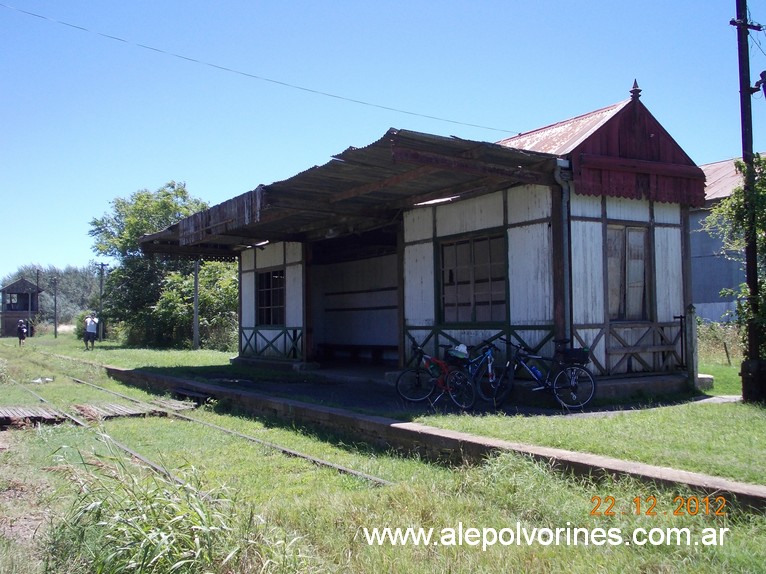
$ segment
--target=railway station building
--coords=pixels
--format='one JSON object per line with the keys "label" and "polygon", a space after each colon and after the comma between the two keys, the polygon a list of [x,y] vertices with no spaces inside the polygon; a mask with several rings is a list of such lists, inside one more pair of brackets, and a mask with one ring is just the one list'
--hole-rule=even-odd
{"label": "railway station building", "polygon": [[349,148],[325,163],[280,182],[265,184],[141,239],[144,253],[238,261],[240,285],[238,360],[283,360],[297,367],[337,359],[406,364],[414,342],[436,354],[440,344],[474,344],[500,335],[544,353],[552,352],[554,339],[569,338],[574,346],[590,348],[595,375],[624,378],[674,372],[694,373],[691,282],[689,210],[704,204],[704,174],[641,102],[641,91],[635,83],[627,100],[493,144],[391,128],[367,147]]}

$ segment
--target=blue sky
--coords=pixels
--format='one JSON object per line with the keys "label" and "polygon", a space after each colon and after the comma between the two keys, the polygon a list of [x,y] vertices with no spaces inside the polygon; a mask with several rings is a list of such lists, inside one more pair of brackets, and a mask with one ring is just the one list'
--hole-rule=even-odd
{"label": "blue sky", "polygon": [[[156,190],[170,180],[185,181],[191,194],[212,205],[328,161],[333,154],[377,140],[391,127],[485,141],[497,140],[626,100],[635,77],[643,90],[642,101],[698,165],[741,155],[740,115],[736,31],[728,22],[735,16],[735,1],[647,0],[640,2],[537,0],[368,0],[299,1],[283,0],[176,0],[88,1],[0,0],[0,192],[2,196],[0,280],[22,265],[84,266],[97,258],[88,235],[90,220],[110,211],[110,201],[142,189]],[[752,98],[755,150],[766,150],[766,100],[761,93]],[[753,83],[766,67],[766,33],[753,33],[750,51]],[[766,1],[750,0],[751,21],[766,23]]]}

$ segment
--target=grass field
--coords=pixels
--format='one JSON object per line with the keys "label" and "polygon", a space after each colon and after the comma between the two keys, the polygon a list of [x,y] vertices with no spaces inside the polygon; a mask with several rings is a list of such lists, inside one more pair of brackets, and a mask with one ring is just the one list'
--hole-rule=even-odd
{"label": "grass field", "polygon": [[[73,551],[74,513],[119,493],[119,500],[130,497],[132,508],[177,508],[177,522],[208,531],[218,551],[178,572],[229,572],[220,557],[242,544],[242,536],[255,541],[249,550],[266,558],[246,564],[267,572],[694,572],[763,572],[766,561],[766,518],[727,501],[725,516],[714,516],[715,505],[702,512],[678,514],[678,498],[703,500],[705,494],[641,483],[633,479],[574,478],[517,455],[501,455],[477,466],[448,468],[270,421],[231,416],[211,409],[195,412],[196,417],[390,480],[394,486],[377,487],[212,431],[165,418],[114,419],[89,432],[69,425],[0,432],[0,513],[0,572],[23,574],[44,571],[46,551],[56,551],[47,572],[90,572],[94,566]],[[476,433],[675,466],[763,484],[765,410],[748,404],[688,404],[642,410],[604,418],[461,416],[422,417],[425,422]],[[224,366],[230,357],[215,353],[153,352],[102,345],[92,352],[81,351],[77,341],[39,337],[20,350],[8,340],[0,341],[3,371],[19,382],[52,375],[55,381],[35,387],[59,403],[93,400],[92,391],[67,381],[66,372],[140,399],[145,394],[106,378],[98,363],[126,366]],[[208,492],[222,487],[235,505],[206,506],[201,499],[184,498],[166,483],[157,491],[145,488],[134,465],[113,454],[104,435],[123,442]],[[364,530],[376,527],[433,529],[441,544],[367,544]],[[177,537],[179,546],[186,538],[170,530],[166,513],[160,524],[142,524],[142,538],[131,538],[123,545],[146,548],[153,536]],[[688,528],[690,544],[624,544],[634,532],[664,536]],[[574,527],[626,537],[619,545],[607,537],[589,543],[565,544]],[[126,516],[115,500],[112,514],[102,516],[99,530],[129,536],[110,516]],[[199,515],[214,516],[240,538],[217,538]],[[21,401],[24,391],[7,382],[1,385],[0,405]],[[700,536],[705,528],[730,529],[716,545],[704,544]],[[103,485],[97,500],[82,498],[77,483]],[[716,380],[715,394],[736,394],[736,382]],[[522,528],[540,535],[530,546],[523,540],[508,542]],[[736,379],[736,367],[723,366],[722,377]],[[615,516],[604,515],[605,502],[614,499]],[[546,537],[558,528],[563,538],[558,545]],[[506,537],[482,548],[494,531]],[[90,525],[86,537],[96,537],[99,529]],[[78,360],[58,359],[52,355],[68,355]],[[656,515],[645,513],[654,502]]]}

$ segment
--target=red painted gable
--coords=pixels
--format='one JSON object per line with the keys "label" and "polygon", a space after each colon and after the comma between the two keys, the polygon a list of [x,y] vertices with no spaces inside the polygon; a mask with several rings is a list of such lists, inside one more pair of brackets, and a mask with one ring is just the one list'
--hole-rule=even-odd
{"label": "red painted gable", "polygon": [[704,202],[704,174],[648,110],[639,99],[640,90],[635,86],[630,99],[596,111],[497,142],[508,147],[553,153],[571,161],[575,193],[587,195],[602,195],[637,199],[646,198],[656,201],[701,206]]}

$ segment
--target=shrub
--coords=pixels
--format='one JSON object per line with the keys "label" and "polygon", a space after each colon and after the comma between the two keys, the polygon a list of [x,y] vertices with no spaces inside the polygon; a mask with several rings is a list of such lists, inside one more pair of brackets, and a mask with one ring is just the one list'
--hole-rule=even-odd
{"label": "shrub", "polygon": [[741,362],[744,353],[741,344],[740,328],[734,323],[720,323],[699,321],[697,332],[697,340],[698,352],[701,359],[710,362],[726,363]]}

